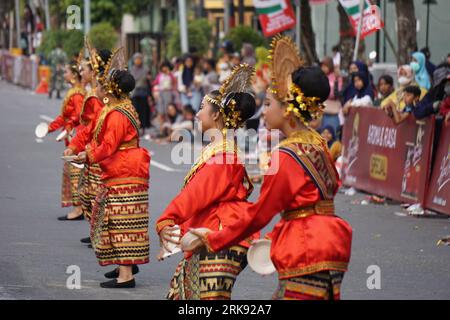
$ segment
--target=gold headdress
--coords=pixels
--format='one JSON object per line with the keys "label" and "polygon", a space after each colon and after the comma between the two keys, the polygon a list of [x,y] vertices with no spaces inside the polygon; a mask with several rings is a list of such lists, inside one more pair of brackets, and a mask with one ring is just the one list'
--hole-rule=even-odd
{"label": "gold headdress", "polygon": [[85,40],[85,48],[87,49],[89,56],[89,62],[96,76],[100,73],[100,67],[104,67],[107,63],[101,58],[97,51],[92,45],[89,39],[86,35]]}
{"label": "gold headdress", "polygon": [[219,89],[220,97],[214,98],[208,95],[206,96],[206,100],[218,106],[224,120],[225,128],[236,128],[242,125],[242,119],[240,115],[240,111],[235,110],[236,101],[233,96],[237,93],[247,93],[252,94],[252,79],[255,73],[255,69],[246,63],[235,67],[232,72]]}
{"label": "gold headdress", "polygon": [[114,77],[117,71],[126,70],[126,63],[124,55],[124,49],[122,46],[121,48],[115,49],[112,54],[110,58],[104,66],[104,70],[101,74],[97,76],[97,80],[103,87],[108,93],[113,94],[117,97],[127,97],[129,93],[124,93],[119,87],[117,82],[115,81]]}
{"label": "gold headdress", "polygon": [[290,37],[277,35],[272,40],[269,58],[271,70],[271,92],[276,96],[279,101],[288,103],[287,114],[292,112],[297,117],[306,125],[308,119],[301,113],[307,111],[312,119],[319,117],[323,110],[323,105],[317,101],[320,99],[316,97],[306,97],[300,88],[292,82],[292,74],[305,64],[301,57],[298,49]]}

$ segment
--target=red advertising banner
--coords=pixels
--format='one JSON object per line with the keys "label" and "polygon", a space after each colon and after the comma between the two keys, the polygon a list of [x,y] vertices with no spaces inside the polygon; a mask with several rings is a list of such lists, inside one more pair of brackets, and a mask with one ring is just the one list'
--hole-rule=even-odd
{"label": "red advertising banner", "polygon": [[444,214],[450,215],[450,126],[445,126],[444,124],[441,134],[435,156],[433,168],[426,198],[425,206],[427,209],[431,209]]}
{"label": "red advertising banner", "polygon": [[295,14],[291,5],[290,0],[253,0],[254,6],[259,17],[260,22],[263,30],[264,36],[269,37],[281,32],[292,28],[295,26],[296,22]]}
{"label": "red advertising banner", "polygon": [[372,108],[352,108],[345,121],[343,133],[344,157],[342,172],[344,184],[376,195],[383,196],[399,201],[409,203],[424,203],[430,165],[432,144],[434,129],[434,118],[423,120],[417,120],[412,117],[396,126],[383,110]]}

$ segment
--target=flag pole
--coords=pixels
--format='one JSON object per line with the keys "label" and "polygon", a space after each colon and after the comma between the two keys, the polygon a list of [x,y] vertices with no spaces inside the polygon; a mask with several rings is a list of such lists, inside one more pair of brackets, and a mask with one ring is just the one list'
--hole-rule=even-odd
{"label": "flag pole", "polygon": [[364,16],[364,1],[366,0],[360,0],[360,19],[359,21],[357,35],[355,45],[354,53],[353,57],[353,61],[355,61],[357,60],[359,48],[361,37],[362,28]]}

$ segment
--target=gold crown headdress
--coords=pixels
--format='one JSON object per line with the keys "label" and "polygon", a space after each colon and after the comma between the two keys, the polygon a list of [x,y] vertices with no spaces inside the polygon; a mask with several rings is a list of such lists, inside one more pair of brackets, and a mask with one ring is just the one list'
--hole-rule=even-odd
{"label": "gold crown headdress", "polygon": [[113,94],[117,97],[127,97],[129,93],[124,93],[119,87],[117,82],[115,81],[114,77],[117,71],[126,70],[126,63],[124,53],[124,47],[119,48],[114,50],[110,58],[106,63],[104,67],[104,71],[99,75],[97,76],[97,80],[103,87],[108,93]]}
{"label": "gold crown headdress", "polygon": [[298,49],[290,37],[278,35],[273,38],[269,55],[271,74],[271,92],[276,96],[279,101],[288,103],[287,114],[292,113],[306,125],[308,119],[301,113],[307,111],[312,118],[318,118],[323,111],[323,105],[318,102],[319,98],[315,97],[306,97],[300,88],[292,82],[292,74],[305,64],[301,57]]}
{"label": "gold crown headdress", "polygon": [[89,57],[88,59],[93,71],[94,71],[95,75],[98,75],[100,72],[100,67],[104,67],[107,63],[101,58],[97,51],[92,45],[88,37],[86,35],[85,40],[85,48],[87,49]]}
{"label": "gold crown headdress", "polygon": [[252,82],[255,71],[253,67],[247,64],[240,64],[234,68],[230,76],[223,83],[219,90],[220,95],[217,99],[207,95],[206,100],[218,106],[223,117],[225,126],[227,128],[236,128],[242,125],[242,119],[240,115],[240,111],[235,110],[236,101],[233,96],[237,93],[247,93],[252,94]]}

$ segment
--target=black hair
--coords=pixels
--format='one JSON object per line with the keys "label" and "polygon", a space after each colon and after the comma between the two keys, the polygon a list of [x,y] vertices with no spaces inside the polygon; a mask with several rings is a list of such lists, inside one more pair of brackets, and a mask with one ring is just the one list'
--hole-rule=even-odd
{"label": "black hair", "polygon": [[187,104],[183,106],[183,111],[186,112],[191,113],[189,114],[195,115],[195,111],[192,106],[191,104]]}
{"label": "black hair", "polygon": [[407,86],[403,91],[407,93],[413,94],[415,98],[417,98],[421,96],[421,91],[419,87],[417,86]]}
{"label": "black hair", "polygon": [[122,93],[127,94],[131,92],[135,87],[135,80],[131,73],[125,70],[114,70],[113,73],[111,77],[111,81],[115,83],[117,83],[118,87],[122,92]]}
{"label": "black hair", "polygon": [[205,62],[206,63],[210,66],[212,70],[215,70],[216,68],[216,63],[214,59],[209,59],[205,60]]}
{"label": "black hair", "polygon": [[[292,75],[292,80],[295,85],[299,87],[305,96],[310,98],[314,97],[318,98],[318,102],[322,103],[327,100],[330,94],[330,88],[329,81],[327,77],[320,67],[314,66],[309,67],[302,67],[295,71]],[[298,109],[305,120],[309,122],[309,121],[313,120],[311,115],[308,110],[301,110],[297,101],[295,99],[289,102],[295,105],[293,106]]]}
{"label": "black hair", "polygon": [[99,63],[99,73],[101,73],[104,71],[104,67],[108,61],[111,57],[112,56],[112,52],[110,50],[106,49],[102,49],[98,51],[98,56],[100,57],[101,61],[101,63]]}
{"label": "black hair", "polygon": [[80,72],[79,67],[76,60],[71,60],[68,64],[69,67],[71,71],[76,77],[78,81],[81,81],[81,76]]}
{"label": "black hair", "polygon": [[162,70],[164,67],[168,67],[170,71],[171,69],[172,71],[172,66],[170,62],[166,60],[164,61],[160,64],[160,68],[158,69]]}
{"label": "black hair", "polygon": [[[235,106],[235,111],[239,111],[240,113],[241,122],[237,125],[241,125],[255,114],[256,110],[256,102],[254,97],[252,94],[243,92],[230,92],[225,98],[224,96],[225,101],[224,106],[225,104],[225,114],[230,113],[229,105],[231,100],[234,99],[236,103]],[[220,97],[220,93],[218,90],[214,90],[208,94],[212,98],[217,99]],[[214,105],[216,104],[211,104],[215,112],[219,111],[220,106]]]}
{"label": "black hair", "polygon": [[394,86],[394,79],[389,75],[383,75],[379,78],[379,82],[380,80],[384,80],[388,85],[393,86]]}

